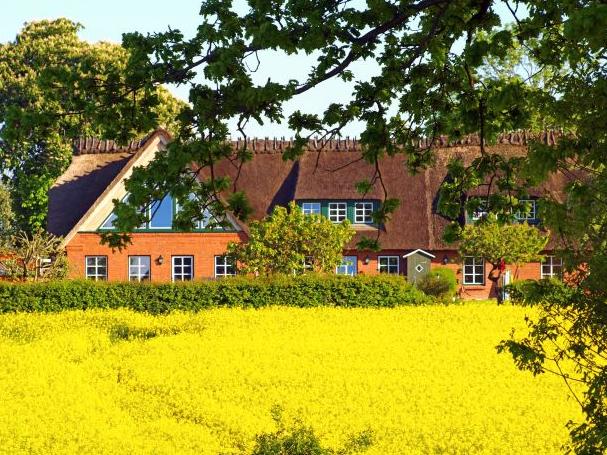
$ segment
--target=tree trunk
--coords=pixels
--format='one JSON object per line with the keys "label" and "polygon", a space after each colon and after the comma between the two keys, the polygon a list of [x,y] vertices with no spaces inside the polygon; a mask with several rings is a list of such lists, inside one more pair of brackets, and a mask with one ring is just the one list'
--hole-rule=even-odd
{"label": "tree trunk", "polygon": [[492,269],[489,271],[488,278],[491,282],[492,281],[495,287],[496,291],[497,304],[499,305],[503,304],[503,296],[501,287],[499,285],[500,278],[502,272],[499,264],[492,264]]}
{"label": "tree trunk", "polygon": [[501,287],[499,285],[499,275],[496,277],[489,277],[489,278],[494,284],[496,290],[496,294],[497,304],[499,305],[503,304],[503,296]]}

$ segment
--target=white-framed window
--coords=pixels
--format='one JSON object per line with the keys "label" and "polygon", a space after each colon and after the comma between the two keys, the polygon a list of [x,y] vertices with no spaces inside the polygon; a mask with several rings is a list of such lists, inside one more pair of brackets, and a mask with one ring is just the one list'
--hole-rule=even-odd
{"label": "white-framed window", "polygon": [[399,274],[399,264],[400,260],[399,256],[378,256],[378,270],[380,273],[395,274]]}
{"label": "white-framed window", "polygon": [[149,281],[151,278],[151,261],[150,256],[129,256],[129,281]]}
{"label": "white-framed window", "polygon": [[560,278],[562,275],[562,269],[563,265],[562,262],[562,258],[554,256],[545,256],[541,264],[541,278]]}
{"label": "white-framed window", "polygon": [[347,203],[343,202],[330,202],[328,205],[328,216],[329,220],[335,223],[340,223],[347,219]]}
{"label": "white-framed window", "polygon": [[172,256],[172,277],[173,281],[189,281],[193,279],[194,273],[194,260],[193,256]]}
{"label": "white-framed window", "polygon": [[485,261],[483,257],[479,257],[465,256],[463,262],[463,285],[484,285],[484,279]]}
{"label": "white-framed window", "polygon": [[373,202],[356,202],[354,208],[354,222],[362,224],[371,224],[373,221],[372,217],[373,211]]}
{"label": "white-framed window", "polygon": [[100,229],[113,229],[115,228],[114,223],[117,217],[113,211],[105,220],[100,227]]}
{"label": "white-framed window", "polygon": [[321,213],[321,204],[318,202],[304,202],[301,206],[302,210],[305,215],[320,215]]}
{"label": "white-framed window", "polygon": [[103,281],[107,280],[108,274],[107,266],[108,262],[107,256],[85,256],[85,268],[86,278],[97,281]]}
{"label": "white-framed window", "polygon": [[537,220],[537,201],[534,199],[520,199],[519,202],[526,205],[526,211],[520,211],[515,214],[515,218],[520,221],[531,220]]}
{"label": "white-framed window", "polygon": [[344,256],[340,265],[336,269],[336,274],[341,275],[355,276],[357,273],[357,256]]}
{"label": "white-framed window", "polygon": [[477,221],[487,216],[488,213],[484,204],[482,204],[473,211],[471,215],[471,219],[474,221]]}
{"label": "white-framed window", "polygon": [[305,256],[303,266],[304,270],[304,274],[306,272],[310,272],[314,270],[313,264],[314,260],[313,256]]}
{"label": "white-framed window", "polygon": [[[209,208],[208,207],[203,210],[202,218],[198,220],[194,221],[194,229],[202,230],[207,229],[211,229],[209,226],[212,225],[212,229],[218,231],[225,230],[223,223],[213,216]],[[178,200],[175,200],[175,214],[177,215],[181,210],[181,206]],[[196,199],[196,197],[194,194],[190,193],[187,197],[192,201]]]}
{"label": "white-framed window", "polygon": [[215,256],[215,277],[221,277],[232,276],[236,275],[236,269],[234,261],[232,257],[225,255],[223,256]]}

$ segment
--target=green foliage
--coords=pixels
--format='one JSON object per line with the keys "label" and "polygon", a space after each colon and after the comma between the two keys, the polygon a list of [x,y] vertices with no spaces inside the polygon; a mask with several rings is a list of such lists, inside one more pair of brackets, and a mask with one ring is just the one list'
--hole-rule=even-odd
{"label": "green foliage", "polygon": [[470,225],[466,225],[461,234],[461,242],[459,246],[460,256],[469,256],[482,257],[496,267],[502,260],[509,264],[520,264],[542,260],[541,252],[545,247],[549,239],[548,235],[537,228],[526,223],[518,224],[502,224],[489,220]]}
{"label": "green foliage", "polygon": [[31,311],[51,312],[72,309],[111,308],[125,308],[157,314],[166,313],[173,310],[196,311],[210,308],[229,307],[257,308],[273,305],[304,307],[332,306],[341,307],[390,307],[433,303],[430,299],[400,277],[369,277],[318,276],[313,273],[299,276],[275,276],[270,278],[254,277],[241,277],[212,281],[171,284],[113,283],[86,281],[55,281],[25,284],[0,282],[0,312]]}
{"label": "green foliage", "polygon": [[323,447],[320,440],[311,427],[305,425],[300,419],[296,419],[290,426],[285,425],[282,415],[282,410],[278,407],[272,408],[272,416],[278,429],[274,432],[261,434],[256,436],[256,444],[251,455],[345,455],[365,452],[372,444],[372,434],[368,431],[355,436],[352,436],[343,448],[335,450],[330,448]]}
{"label": "green foliage", "polygon": [[455,272],[451,269],[446,267],[435,267],[425,276],[416,283],[417,288],[419,289],[427,295],[434,297],[446,303],[452,301],[457,289],[457,280]]}
{"label": "green foliage", "polygon": [[378,238],[373,238],[366,236],[361,236],[359,240],[356,245],[358,250],[365,251],[365,250],[377,252],[381,251],[381,247]]}
{"label": "green foliage", "polygon": [[[184,106],[161,87],[150,90],[122,90],[121,86],[125,81],[125,72],[129,53],[120,46],[108,43],[91,44],[78,38],[77,33],[82,27],[66,18],[27,23],[13,42],[0,44],[0,171],[10,179],[17,225],[29,233],[45,226],[47,206],[47,192],[54,181],[65,169],[71,160],[73,139],[83,135],[92,135],[124,140],[133,136],[146,134],[157,125],[162,125],[174,132],[178,131],[177,116]],[[127,96],[134,106],[119,105],[119,101]],[[105,109],[96,108],[95,104],[113,107]]]}
{"label": "green foliage", "polygon": [[[497,285],[502,271],[500,266],[502,261],[507,264],[520,264],[539,261],[543,258],[541,254],[548,242],[549,236],[538,229],[525,223],[519,224],[503,224],[490,217],[477,223],[465,226],[460,235],[459,254],[463,256],[483,257],[493,267],[487,272],[487,277]],[[498,288],[498,303],[501,302],[501,293]]]}
{"label": "green foliage", "polygon": [[308,270],[316,272],[333,272],[341,262],[344,247],[355,234],[348,221],[338,224],[332,223],[328,218],[318,215],[305,215],[295,203],[291,202],[288,208],[276,206],[272,214],[263,220],[250,222],[248,240],[244,243],[231,243],[228,247],[228,253],[236,259],[242,272],[266,275],[277,274],[300,274]]}
{"label": "green foliage", "polygon": [[11,193],[5,184],[0,184],[0,250],[4,249],[10,246],[12,237],[14,234],[15,226],[14,213],[12,207]]}

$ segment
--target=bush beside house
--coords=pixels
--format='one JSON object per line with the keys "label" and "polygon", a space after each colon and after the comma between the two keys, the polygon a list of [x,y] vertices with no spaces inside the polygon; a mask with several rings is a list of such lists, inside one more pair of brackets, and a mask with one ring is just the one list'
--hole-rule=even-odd
{"label": "bush beside house", "polygon": [[457,281],[455,273],[453,270],[446,267],[435,267],[429,273],[417,282],[417,287],[427,295],[436,298],[441,301],[446,303],[452,301],[457,291]]}

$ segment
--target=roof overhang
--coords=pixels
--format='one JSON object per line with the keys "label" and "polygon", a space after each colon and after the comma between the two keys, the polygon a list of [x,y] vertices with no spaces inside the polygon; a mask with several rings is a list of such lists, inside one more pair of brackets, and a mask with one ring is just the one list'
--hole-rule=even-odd
{"label": "roof overhang", "polygon": [[402,256],[404,258],[406,258],[413,255],[418,253],[426,256],[430,258],[435,258],[436,256],[424,250],[420,249],[416,249]]}

